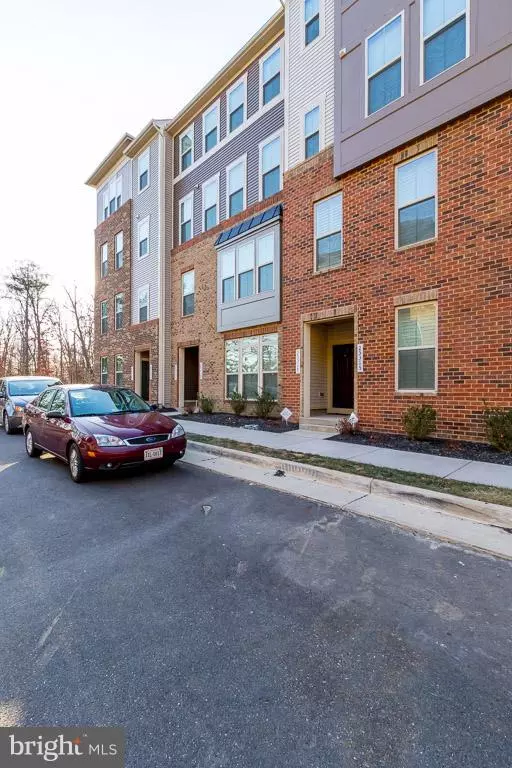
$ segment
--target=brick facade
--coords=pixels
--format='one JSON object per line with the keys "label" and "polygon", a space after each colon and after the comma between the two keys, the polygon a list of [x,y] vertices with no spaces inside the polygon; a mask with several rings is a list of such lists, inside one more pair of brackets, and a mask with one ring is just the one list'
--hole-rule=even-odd
{"label": "brick facade", "polygon": [[[443,127],[423,139],[387,155],[333,182],[332,148],[285,174],[282,264],[282,399],[296,414],[300,412],[304,378],[296,373],[296,350],[303,347],[303,317],[354,313],[356,342],[364,343],[364,372],[356,375],[356,408],[363,428],[400,432],[402,415],[410,404],[431,403],[438,412],[438,436],[484,439],[482,412],[486,406],[511,406],[512,397],[512,192],[510,158],[512,131],[512,96],[508,94]],[[395,165],[429,146],[438,147],[438,236],[435,241],[401,250],[395,250]],[[398,394],[395,390],[395,307],[428,299],[438,301],[438,387],[436,395]],[[314,241],[313,202],[341,190],[343,194],[343,266],[316,274],[313,267]]]}
{"label": "brick facade", "polygon": [[[121,208],[98,226],[95,233],[95,373],[95,381],[100,382],[100,357],[108,357],[108,383],[113,385],[115,381],[115,358],[118,354],[124,358],[124,384],[132,388],[135,383],[131,376],[133,367],[135,371],[135,351],[149,350],[153,374],[150,384],[150,402],[158,402],[158,329],[159,321],[155,320],[136,325],[131,325],[131,255],[132,251],[131,234],[132,201],[128,200]],[[122,329],[115,330],[115,294],[124,293],[124,323]],[[115,270],[115,236],[123,231],[123,243],[124,263],[120,269]],[[107,277],[101,278],[101,246],[108,242],[108,272]],[[101,304],[105,299],[108,303],[108,332],[101,335]]]}

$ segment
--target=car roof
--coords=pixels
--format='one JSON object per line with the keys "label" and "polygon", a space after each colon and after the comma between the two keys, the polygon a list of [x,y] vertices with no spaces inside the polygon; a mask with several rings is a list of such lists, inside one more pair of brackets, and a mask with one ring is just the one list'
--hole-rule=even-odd
{"label": "car roof", "polygon": [[2,377],[2,381],[14,381],[45,380],[57,382],[60,379],[56,376],[41,376],[33,375],[21,376],[6,376]]}
{"label": "car roof", "polygon": [[88,383],[90,384],[62,384],[60,385],[56,384],[49,388],[60,388],[68,391],[90,389],[105,391],[121,390],[128,389],[127,387],[118,387],[111,385],[97,385]]}

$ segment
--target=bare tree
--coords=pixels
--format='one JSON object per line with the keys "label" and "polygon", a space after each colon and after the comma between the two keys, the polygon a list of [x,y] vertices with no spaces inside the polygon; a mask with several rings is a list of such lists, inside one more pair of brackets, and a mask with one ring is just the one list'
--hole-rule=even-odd
{"label": "bare tree", "polygon": [[68,299],[70,312],[71,310],[74,325],[73,330],[75,341],[79,346],[81,357],[81,366],[83,369],[85,377],[85,381],[90,382],[94,380],[93,355],[94,326],[93,303],[92,298],[88,301],[77,298],[77,289],[75,285],[72,292],[65,288]]}

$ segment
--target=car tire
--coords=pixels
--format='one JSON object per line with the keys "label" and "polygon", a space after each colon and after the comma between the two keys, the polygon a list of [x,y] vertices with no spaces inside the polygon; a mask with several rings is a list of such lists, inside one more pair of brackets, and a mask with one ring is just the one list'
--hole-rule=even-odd
{"label": "car tire", "polygon": [[11,429],[10,421],[9,417],[6,411],[4,411],[3,418],[3,424],[4,430],[7,435],[12,435],[15,431],[12,427]]}
{"label": "car tire", "polygon": [[30,429],[27,429],[25,436],[25,443],[26,451],[29,457],[34,458],[39,458],[43,452],[35,446],[32,433]]}
{"label": "car tire", "polygon": [[72,443],[68,450],[68,463],[71,479],[76,483],[83,483],[86,478],[86,469],[79,449],[76,443]]}

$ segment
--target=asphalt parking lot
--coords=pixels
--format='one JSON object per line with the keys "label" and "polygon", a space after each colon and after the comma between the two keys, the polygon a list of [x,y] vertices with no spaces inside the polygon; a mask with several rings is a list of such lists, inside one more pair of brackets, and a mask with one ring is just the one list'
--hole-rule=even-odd
{"label": "asphalt parking lot", "polygon": [[120,725],[126,730],[127,766],[141,768],[346,768],[509,768],[512,764],[512,565],[438,544],[377,523],[179,463],[170,471],[140,472],[132,476],[106,476],[76,487],[65,466],[52,459],[32,460],[25,456],[22,437],[0,434],[0,713],[25,725]]}

